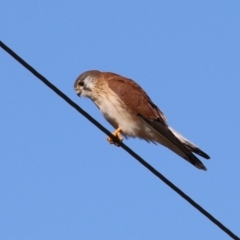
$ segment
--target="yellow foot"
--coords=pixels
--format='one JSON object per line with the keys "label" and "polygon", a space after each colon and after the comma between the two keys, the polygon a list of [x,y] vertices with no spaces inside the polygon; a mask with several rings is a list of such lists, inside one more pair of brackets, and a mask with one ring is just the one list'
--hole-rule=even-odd
{"label": "yellow foot", "polygon": [[111,134],[115,136],[115,138],[113,138],[110,136],[107,137],[107,141],[111,144],[114,144],[116,146],[120,146],[120,144],[123,140],[122,136],[121,135],[121,129],[120,127],[118,128]]}

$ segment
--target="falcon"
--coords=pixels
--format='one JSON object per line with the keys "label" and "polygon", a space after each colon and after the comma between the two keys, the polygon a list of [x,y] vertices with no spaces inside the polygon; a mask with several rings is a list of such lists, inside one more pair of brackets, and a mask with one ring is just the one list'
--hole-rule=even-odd
{"label": "falcon", "polygon": [[156,144],[158,143],[168,148],[180,156],[199,169],[206,170],[206,168],[203,164],[194,154],[196,154],[206,159],[211,159],[208,155],[168,125],[164,114],[151,100],[147,94],[137,83],[130,79],[111,72],[101,72],[97,70],[91,70],[83,73],[77,78],[74,84],[74,88],[78,96],[90,98],[100,110],[105,118],[116,130],[111,134],[115,137],[108,136],[108,142],[117,146],[123,141],[123,136],[126,138],[130,137],[143,139]]}

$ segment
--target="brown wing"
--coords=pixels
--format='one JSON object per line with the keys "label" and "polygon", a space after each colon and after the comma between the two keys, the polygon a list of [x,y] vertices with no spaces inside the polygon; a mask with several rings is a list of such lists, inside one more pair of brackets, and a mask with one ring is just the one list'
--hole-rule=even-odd
{"label": "brown wing", "polygon": [[166,122],[166,118],[162,112],[159,109],[151,100],[146,93],[138,84],[131,80],[116,74],[108,73],[108,87],[117,94],[122,101],[126,104],[131,111],[137,115],[163,136],[167,140],[180,149],[185,155],[185,159],[195,166],[200,169],[206,170],[206,168],[198,158],[188,149],[182,144],[176,136],[172,133],[168,127]]}
{"label": "brown wing", "polygon": [[130,79],[115,74],[109,73],[108,87],[117,94],[122,101],[126,104],[131,111],[137,115],[141,115],[148,119],[152,119],[153,120],[157,119],[165,125],[166,125],[166,118],[162,112],[158,108],[151,100],[144,90],[136,83]]}

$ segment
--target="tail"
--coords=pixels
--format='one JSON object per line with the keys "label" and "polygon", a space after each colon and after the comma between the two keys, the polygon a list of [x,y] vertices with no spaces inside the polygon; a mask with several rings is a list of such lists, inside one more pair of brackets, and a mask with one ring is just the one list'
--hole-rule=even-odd
{"label": "tail", "polygon": [[185,138],[180,134],[170,127],[165,124],[164,124],[158,119],[151,119],[147,118],[140,114],[138,114],[139,117],[150,126],[151,126],[154,131],[152,133],[151,138],[147,139],[145,138],[143,139],[149,140],[153,142],[157,142],[172,150],[174,152],[180,156],[199,169],[206,170],[207,170],[203,163],[192,153],[195,153],[207,159],[211,158],[210,157],[196,146]]}
{"label": "tail", "polygon": [[175,130],[173,128],[169,127],[170,131],[178,138],[181,143],[183,143],[186,148],[190,151],[206,159],[210,159],[209,155],[208,155],[204,152],[191,142]]}

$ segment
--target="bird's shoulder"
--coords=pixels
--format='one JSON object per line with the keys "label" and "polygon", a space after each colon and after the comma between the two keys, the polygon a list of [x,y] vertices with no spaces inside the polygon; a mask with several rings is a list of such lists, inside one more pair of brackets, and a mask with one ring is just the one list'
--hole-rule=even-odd
{"label": "bird's shoulder", "polygon": [[105,81],[105,82],[110,90],[114,92],[129,109],[136,114],[144,116],[147,118],[152,119],[157,119],[161,121],[161,122],[165,124],[166,122],[166,118],[159,108],[155,105],[147,94],[136,82],[129,78],[124,77],[120,75],[113,73],[108,73],[108,72],[102,74],[99,80],[101,81]]}

